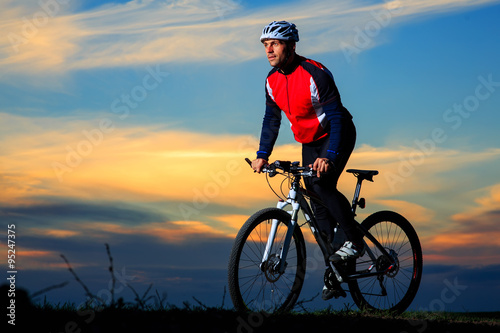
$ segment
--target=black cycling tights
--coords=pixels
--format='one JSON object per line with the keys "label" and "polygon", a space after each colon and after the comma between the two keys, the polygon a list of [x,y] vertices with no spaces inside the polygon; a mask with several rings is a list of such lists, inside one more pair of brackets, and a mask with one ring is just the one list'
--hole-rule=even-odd
{"label": "black cycling tights", "polygon": [[[329,242],[333,243],[334,228],[337,221],[348,239],[358,244],[362,238],[360,232],[356,229],[353,215],[350,204],[347,198],[337,189],[337,185],[339,177],[345,167],[354,147],[356,139],[356,130],[352,121],[348,120],[343,123],[339,153],[335,165],[335,170],[323,175],[319,178],[313,177],[304,178],[305,183],[308,190],[313,192],[321,198],[327,207],[310,202],[312,206],[321,232],[327,235]],[[329,144],[329,136],[325,138],[309,144],[303,144],[302,157],[304,166],[311,164],[319,157],[326,157],[327,151]]]}

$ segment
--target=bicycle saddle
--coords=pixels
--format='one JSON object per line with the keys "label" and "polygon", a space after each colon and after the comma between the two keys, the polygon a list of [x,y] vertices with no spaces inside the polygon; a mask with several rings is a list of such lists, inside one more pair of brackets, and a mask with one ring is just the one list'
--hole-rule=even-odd
{"label": "bicycle saddle", "polygon": [[349,169],[345,172],[352,173],[359,179],[362,180],[368,180],[372,182],[373,182],[373,176],[377,175],[379,172],[376,170],[365,170],[353,169]]}

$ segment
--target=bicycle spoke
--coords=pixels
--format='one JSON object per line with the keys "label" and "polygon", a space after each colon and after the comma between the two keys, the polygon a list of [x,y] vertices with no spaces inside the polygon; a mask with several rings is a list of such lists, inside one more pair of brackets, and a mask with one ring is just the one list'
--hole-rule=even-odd
{"label": "bicycle spoke", "polygon": [[[363,224],[392,258],[393,263],[389,265],[388,260],[374,244],[367,240],[367,244],[376,259],[374,263],[367,254],[356,260],[355,270],[358,274],[375,263],[374,272],[380,271],[379,275],[357,279],[349,282],[352,297],[358,306],[371,309],[388,310],[402,312],[409,306],[415,295],[420,281],[422,262],[420,245],[416,234],[411,226],[401,215],[391,212],[380,212],[374,214],[366,219]],[[386,295],[382,294],[385,290]]]}
{"label": "bicycle spoke", "polygon": [[[253,311],[264,311],[271,312],[288,309],[295,303],[301,288],[303,280],[299,278],[305,274],[305,243],[299,228],[294,233],[289,246],[285,261],[281,258],[290,219],[290,215],[283,210],[275,209],[265,209],[250,218],[239,233],[230,261],[230,291],[233,302],[238,309],[247,309]],[[276,231],[274,239],[267,253],[265,253],[272,226],[276,226]],[[284,265],[284,271],[280,273],[281,266]],[[277,221],[275,225],[272,220]]]}

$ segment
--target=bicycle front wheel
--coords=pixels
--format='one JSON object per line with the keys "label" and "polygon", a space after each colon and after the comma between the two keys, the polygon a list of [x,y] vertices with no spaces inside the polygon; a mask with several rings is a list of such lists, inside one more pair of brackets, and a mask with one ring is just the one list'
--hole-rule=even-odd
{"label": "bicycle front wheel", "polygon": [[405,311],[413,300],[419,288],[423,266],[422,250],[418,237],[413,227],[404,217],[397,213],[389,211],[381,211],[367,217],[362,224],[378,241],[392,257],[395,262],[392,268],[386,258],[376,246],[365,237],[366,244],[373,254],[374,258],[369,257],[367,250],[364,256],[357,259],[355,263],[351,264],[356,273],[375,271],[386,272],[379,275],[349,281],[348,283],[352,298],[360,309],[379,310],[401,313]]}
{"label": "bicycle front wheel", "polygon": [[[300,228],[296,225],[285,262],[285,271],[280,273],[278,267],[281,260],[281,254],[286,235],[291,218],[287,212],[276,208],[268,208],[260,211],[251,216],[239,231],[231,252],[228,269],[229,289],[232,300],[236,310],[241,311],[266,312],[270,313],[288,311],[292,309],[296,302],[302,288],[306,265],[306,251],[304,239]],[[265,249],[273,220],[277,222],[276,234],[267,260],[263,261]]]}

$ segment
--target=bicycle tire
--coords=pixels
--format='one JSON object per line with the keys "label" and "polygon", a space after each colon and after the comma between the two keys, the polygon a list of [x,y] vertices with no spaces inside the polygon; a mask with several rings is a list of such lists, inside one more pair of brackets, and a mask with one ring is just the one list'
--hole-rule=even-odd
{"label": "bicycle tire", "polygon": [[[395,267],[382,275],[352,280],[348,281],[349,290],[356,305],[361,309],[386,311],[396,314],[404,312],[410,305],[417,293],[420,284],[423,267],[423,257],[420,243],[417,233],[409,221],[400,214],[390,211],[380,211],[367,217],[362,224],[380,243],[388,252],[392,251],[397,254],[397,263]],[[366,253],[351,264],[351,269],[360,272],[367,269],[373,262]],[[365,236],[365,241],[378,259],[377,265],[384,265],[381,253]],[[381,283],[388,292],[385,296],[381,294],[382,290]],[[379,276],[384,281],[380,283]]]}
{"label": "bicycle tire", "polygon": [[[300,228],[296,225],[286,260],[287,265],[284,273],[280,275],[267,268],[261,269],[261,264],[272,220],[275,219],[279,221],[275,239],[267,263],[276,259],[281,249],[291,218],[290,214],[283,210],[276,208],[267,208],[257,212],[248,219],[237,234],[230,256],[228,268],[228,282],[229,290],[234,307],[238,311],[265,312],[269,313],[286,312],[292,309],[296,302],[301,291],[304,280],[306,265],[306,248],[304,238]],[[273,265],[267,264],[262,267],[270,267]]]}

